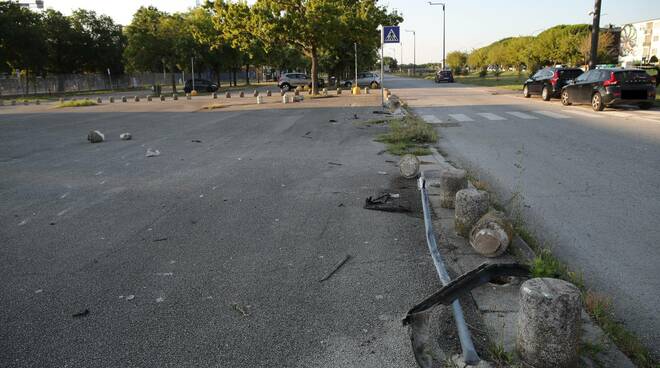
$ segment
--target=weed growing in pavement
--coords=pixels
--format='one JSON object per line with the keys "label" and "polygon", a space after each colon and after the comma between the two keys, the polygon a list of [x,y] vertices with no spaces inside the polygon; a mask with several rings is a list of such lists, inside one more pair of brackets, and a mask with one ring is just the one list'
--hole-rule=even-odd
{"label": "weed growing in pavement", "polygon": [[394,119],[389,121],[389,132],[379,135],[376,139],[376,141],[387,144],[387,151],[393,155],[414,154],[420,156],[431,154],[428,144],[432,144],[436,142],[438,138],[436,131],[431,125],[414,115],[409,115],[399,119]]}
{"label": "weed growing in pavement", "polygon": [[93,106],[97,105],[97,103],[93,101],[89,100],[76,100],[72,101],[68,101],[60,103],[57,107],[59,108],[72,107],[80,107]]}
{"label": "weed growing in pavement", "polygon": [[605,368],[605,366],[600,360],[598,356],[601,353],[605,351],[606,347],[602,344],[598,342],[594,343],[588,342],[583,342],[579,347],[579,355],[587,357],[594,363],[596,367],[601,368]]}
{"label": "weed growing in pavement", "polygon": [[508,367],[513,363],[514,357],[513,353],[507,352],[504,348],[502,344],[494,344],[489,346],[488,351],[493,363],[498,367]]}

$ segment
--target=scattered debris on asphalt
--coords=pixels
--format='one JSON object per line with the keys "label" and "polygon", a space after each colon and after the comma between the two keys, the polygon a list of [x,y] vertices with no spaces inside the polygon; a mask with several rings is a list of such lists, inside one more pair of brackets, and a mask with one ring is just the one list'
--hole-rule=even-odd
{"label": "scattered debris on asphalt", "polygon": [[73,318],[79,318],[88,316],[90,313],[89,309],[85,309],[84,311],[79,312],[72,315]]}
{"label": "scattered debris on asphalt", "polygon": [[400,198],[400,194],[396,193],[389,193],[390,197],[396,199]]}
{"label": "scattered debris on asphalt", "polygon": [[357,114],[354,114],[354,119],[356,120],[360,119],[359,118]]}
{"label": "scattered debris on asphalt", "polygon": [[93,130],[88,133],[87,140],[92,143],[100,143],[104,141],[105,139],[104,134],[97,130]]}
{"label": "scattered debris on asphalt", "polygon": [[383,171],[379,171],[378,174],[383,175],[388,175],[388,173]]}
{"label": "scattered debris on asphalt", "polygon": [[391,115],[391,113],[386,111],[373,111],[373,114],[378,114]]}
{"label": "scattered debris on asphalt", "polygon": [[149,148],[146,153],[145,156],[148,157],[156,157],[161,155],[161,152],[158,150],[153,150]]}
{"label": "scattered debris on asphalt", "polygon": [[332,123],[336,123],[337,121],[333,119],[330,119],[329,122]]}
{"label": "scattered debris on asphalt", "polygon": [[337,206],[340,207],[344,207],[344,205],[345,204],[341,203]]}
{"label": "scattered debris on asphalt", "polygon": [[381,155],[387,152],[386,150],[382,150],[378,152],[377,155]]}
{"label": "scattered debris on asphalt", "polygon": [[370,196],[365,201],[364,209],[373,210],[388,212],[403,213],[407,213],[411,212],[411,207],[402,205],[399,201],[399,197],[393,197],[390,193],[386,193],[378,196],[379,197],[374,198]]}
{"label": "scattered debris on asphalt", "polygon": [[390,163],[396,163],[396,161],[392,160],[385,160],[385,162]]}
{"label": "scattered debris on asphalt", "polygon": [[160,242],[168,240],[168,238],[166,237],[161,237],[163,238],[158,238],[153,240],[153,242]]}
{"label": "scattered debris on asphalt", "polygon": [[129,133],[128,132],[120,134],[120,139],[123,140],[130,140],[132,139],[132,135]]}
{"label": "scattered debris on asphalt", "polygon": [[313,132],[309,131],[305,133],[305,136],[308,136]]}
{"label": "scattered debris on asphalt", "polygon": [[231,303],[232,308],[238,312],[244,317],[250,316],[249,315],[249,314],[246,310],[246,308],[237,303],[233,303],[232,305]]}
{"label": "scattered debris on asphalt", "polygon": [[190,142],[195,143],[202,143],[202,141],[198,139],[194,139]]}
{"label": "scattered debris on asphalt", "polygon": [[331,270],[331,271],[327,273],[324,277],[319,280],[319,282],[323,282],[327,280],[331,277],[349,260],[351,256],[348,254],[346,254],[343,259],[336,264],[335,265]]}
{"label": "scattered debris on asphalt", "polygon": [[133,300],[135,297],[135,295],[128,295],[125,299],[128,301]]}
{"label": "scattered debris on asphalt", "polygon": [[340,166],[344,165],[343,164],[334,162],[328,162],[329,165]]}
{"label": "scattered debris on asphalt", "polygon": [[311,136],[310,136],[305,135],[300,137],[304,138],[311,139],[313,138]]}

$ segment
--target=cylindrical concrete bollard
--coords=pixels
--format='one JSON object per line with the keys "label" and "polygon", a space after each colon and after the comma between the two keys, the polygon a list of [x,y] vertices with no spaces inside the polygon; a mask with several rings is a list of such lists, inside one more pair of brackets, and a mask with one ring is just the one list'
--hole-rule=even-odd
{"label": "cylindrical concrete bollard", "polygon": [[536,278],[524,282],[520,289],[520,307],[517,330],[517,350],[522,360],[532,366],[539,368],[553,368],[572,367],[576,366],[578,358],[578,350],[581,328],[581,298],[579,289],[572,284],[562,280],[547,278]]}
{"label": "cylindrical concrete bollard", "polygon": [[513,237],[513,226],[504,213],[497,211],[491,211],[478,220],[470,233],[469,240],[471,247],[480,254],[486,257],[497,257],[503,254],[507,249]]}
{"label": "cylindrical concrete bollard", "polygon": [[242,90],[239,94],[240,99],[241,98],[244,98],[245,95],[243,91]]}
{"label": "cylindrical concrete bollard", "polygon": [[298,96],[300,95],[300,91],[299,88],[296,88],[294,92],[294,96]]}
{"label": "cylindrical concrete bollard", "polygon": [[166,100],[165,95],[160,94],[162,95],[160,95],[160,100],[161,102]]}
{"label": "cylindrical concrete bollard", "polygon": [[227,99],[231,98],[231,93],[230,92],[226,92],[225,96]]}
{"label": "cylindrical concrete bollard", "polygon": [[440,177],[440,201],[441,207],[451,209],[455,207],[456,192],[468,188],[468,182],[465,170],[450,168],[442,171]]}
{"label": "cylindrical concrete bollard", "polygon": [[12,100],[11,103],[12,106],[15,106],[16,104],[16,100]]}
{"label": "cylindrical concrete bollard", "polygon": [[322,96],[328,96],[328,92],[327,88],[323,88],[322,91]]}
{"label": "cylindrical concrete bollard", "polygon": [[256,99],[257,104],[263,104],[263,96],[257,96]]}
{"label": "cylindrical concrete bollard", "polygon": [[59,98],[59,102],[60,104],[64,103],[64,98]]}
{"label": "cylindrical concrete bollard", "polygon": [[272,95],[272,94],[271,90],[267,90],[266,92],[266,96],[269,97],[273,96]]}
{"label": "cylindrical concrete bollard", "polygon": [[139,102],[140,101],[140,97],[139,96],[135,96],[134,98],[134,102]]}
{"label": "cylindrical concrete bollard", "polygon": [[109,96],[109,101],[110,103],[114,103],[115,101],[114,97],[112,95],[110,98]]}
{"label": "cylindrical concrete bollard", "polygon": [[212,94],[212,98],[215,99],[219,98],[218,97],[216,92],[213,92]]}
{"label": "cylindrical concrete bollard", "polygon": [[97,98],[97,103],[100,104],[102,103],[102,98],[100,97]]}
{"label": "cylindrical concrete bollard", "polygon": [[285,94],[283,95],[282,96],[282,103],[285,104],[289,103],[289,97]]}
{"label": "cylindrical concrete bollard", "polygon": [[35,102],[36,105],[40,105],[40,103],[41,105],[40,100],[37,99]]}
{"label": "cylindrical concrete bollard", "polygon": [[259,96],[259,92],[256,90],[254,90],[253,95],[253,97],[257,97]]}
{"label": "cylindrical concrete bollard", "polygon": [[337,88],[337,95],[341,95],[342,93],[342,89],[341,88]]}
{"label": "cylindrical concrete bollard", "polygon": [[126,96],[122,96],[122,97],[121,99],[123,103],[127,102],[127,97]]}
{"label": "cylindrical concrete bollard", "polygon": [[151,102],[152,101],[152,97],[153,96],[149,95],[147,97],[147,102]]}
{"label": "cylindrical concrete bollard", "polygon": [[455,202],[455,227],[456,233],[467,238],[471,230],[478,220],[488,212],[489,206],[489,197],[487,192],[469,188],[471,189],[464,189],[457,192]]}
{"label": "cylindrical concrete bollard", "polygon": [[407,179],[411,179],[417,177],[418,173],[419,173],[420,163],[419,159],[414,155],[410,154],[406,154],[400,159],[399,164],[399,169],[400,173],[403,177]]}
{"label": "cylindrical concrete bollard", "polygon": [[287,93],[283,90],[280,90],[280,96],[285,96],[286,94]]}
{"label": "cylindrical concrete bollard", "polygon": [[189,100],[193,99],[192,98],[192,95],[189,93],[186,94],[186,99]]}
{"label": "cylindrical concrete bollard", "polygon": [[366,94],[370,94],[370,90],[369,87],[365,87],[364,89],[364,93]]}
{"label": "cylindrical concrete bollard", "polygon": [[178,100],[178,94],[174,93],[172,97],[174,101]]}

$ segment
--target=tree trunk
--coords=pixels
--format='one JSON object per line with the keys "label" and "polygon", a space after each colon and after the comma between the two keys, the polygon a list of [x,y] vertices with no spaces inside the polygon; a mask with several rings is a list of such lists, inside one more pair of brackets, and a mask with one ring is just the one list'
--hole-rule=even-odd
{"label": "tree trunk", "polygon": [[237,85],[237,68],[233,68],[232,71],[233,82],[233,86],[236,87]]}
{"label": "tree trunk", "polygon": [[316,47],[312,47],[311,54],[311,67],[312,89],[312,95],[317,95],[318,93],[318,57]]}
{"label": "tree trunk", "polygon": [[172,72],[171,75],[172,89],[172,93],[176,93],[177,92],[176,87],[176,77],[174,72]]}
{"label": "tree trunk", "polygon": [[246,67],[245,71],[246,85],[250,85],[250,81],[249,74],[250,67],[249,63],[244,67]]}

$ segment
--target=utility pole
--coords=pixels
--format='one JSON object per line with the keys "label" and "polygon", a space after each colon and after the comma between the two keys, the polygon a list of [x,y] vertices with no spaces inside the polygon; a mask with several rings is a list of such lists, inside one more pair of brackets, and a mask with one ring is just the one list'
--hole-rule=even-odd
{"label": "utility pole", "polygon": [[195,82],[194,65],[194,57],[192,57],[191,60],[191,65],[192,83],[192,90],[195,90]]}
{"label": "utility pole", "polygon": [[446,5],[445,3],[439,3],[429,2],[429,5],[434,6],[438,6],[436,5],[442,6],[443,16],[443,49],[442,66],[442,70],[445,70],[446,60],[445,53],[446,55],[446,17],[446,13],[445,9]]}
{"label": "utility pole", "polygon": [[399,70],[402,70],[403,62],[403,42],[400,42],[400,55],[399,66]]}
{"label": "utility pole", "polygon": [[357,47],[357,43],[354,43],[355,62],[355,87],[359,86],[358,85],[358,62]]}
{"label": "utility pole", "polygon": [[413,34],[413,75],[416,75],[416,32],[413,30],[407,30],[405,31]]}
{"label": "utility pole", "polygon": [[601,4],[601,0],[595,0],[594,11],[589,14],[593,14],[593,20],[591,40],[591,48],[590,53],[589,70],[594,69],[597,64],[598,60],[598,47],[600,26]]}

